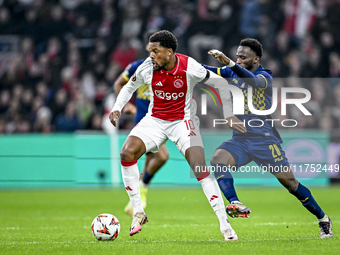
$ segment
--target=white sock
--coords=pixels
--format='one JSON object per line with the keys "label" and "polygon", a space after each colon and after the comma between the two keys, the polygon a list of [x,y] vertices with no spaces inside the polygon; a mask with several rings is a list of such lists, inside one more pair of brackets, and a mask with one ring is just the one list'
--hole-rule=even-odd
{"label": "white sock", "polygon": [[230,226],[225,210],[225,207],[221,192],[220,191],[219,187],[216,180],[215,179],[210,173],[207,177],[201,180],[200,181],[203,190],[211,206],[215,212],[219,220],[220,224],[220,230],[229,229],[231,228],[231,224]]}
{"label": "white sock", "polygon": [[123,180],[125,187],[130,198],[131,203],[134,209],[134,213],[139,212],[144,212],[141,202],[140,190],[139,183],[139,172],[138,165],[134,164],[130,166],[125,166],[121,165],[121,168]]}
{"label": "white sock", "polygon": [[325,214],[325,215],[322,219],[318,219],[319,222],[325,222],[329,221],[329,218],[327,214]]}

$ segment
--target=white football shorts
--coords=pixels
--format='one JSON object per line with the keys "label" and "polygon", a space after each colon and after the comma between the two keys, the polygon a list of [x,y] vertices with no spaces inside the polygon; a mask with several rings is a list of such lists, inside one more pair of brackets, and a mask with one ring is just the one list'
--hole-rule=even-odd
{"label": "white football shorts", "polygon": [[129,136],[135,136],[140,138],[144,143],[146,147],[146,152],[157,152],[162,144],[168,139],[175,143],[180,152],[185,156],[185,152],[189,147],[198,146],[203,147],[203,144],[199,128],[199,120],[197,116],[194,116],[190,119],[186,119],[174,121],[168,121],[152,117],[153,116],[146,115],[130,132]]}

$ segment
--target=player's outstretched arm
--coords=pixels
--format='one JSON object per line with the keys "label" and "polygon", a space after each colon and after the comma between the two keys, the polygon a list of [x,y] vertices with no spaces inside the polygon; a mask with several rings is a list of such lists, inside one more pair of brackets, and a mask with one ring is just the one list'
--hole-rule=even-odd
{"label": "player's outstretched arm", "polygon": [[266,79],[263,75],[255,75],[250,71],[237,64],[229,58],[222,53],[221,51],[215,49],[208,51],[208,54],[214,57],[220,62],[227,65],[230,69],[246,83],[252,86],[253,87],[262,88],[266,88],[267,86],[268,81]]}
{"label": "player's outstretched arm", "polygon": [[129,81],[126,86],[124,86],[120,92],[114,105],[110,113],[109,118],[111,122],[115,127],[116,125],[116,119],[121,116],[121,112],[124,106],[125,106],[132,96],[132,95],[139,86],[138,84],[134,84],[130,81]]}
{"label": "player's outstretched arm", "polygon": [[[128,81],[129,80],[125,80],[129,78],[130,77],[124,76],[127,78],[124,78],[123,73],[119,75],[119,76],[114,83],[113,87],[116,94],[117,95],[119,95],[120,92],[123,87]],[[122,111],[126,114],[136,114],[137,110],[136,106],[129,102],[128,101]]]}
{"label": "player's outstretched arm", "polygon": [[112,124],[116,127],[117,127],[117,124],[116,119],[120,117],[121,115],[120,111],[116,110],[114,111],[112,111],[109,116],[109,118]]}
{"label": "player's outstretched arm", "polygon": [[[133,94],[137,89],[139,87],[143,84],[145,84],[144,79],[143,73],[142,73],[145,68],[149,68],[153,66],[151,66],[151,61],[147,62],[149,63],[144,62],[144,63],[138,67],[135,73],[132,77],[127,83],[127,84],[123,86],[119,92],[119,94],[109,116],[111,123],[116,126],[116,120],[120,115],[123,108],[129,101],[131,98]],[[116,112],[118,111],[119,113]]]}
{"label": "player's outstretched arm", "polygon": [[219,62],[223,64],[228,65],[230,64],[230,60],[227,56],[226,57],[224,53],[218,50],[214,49],[213,49],[209,51],[208,54],[216,58]]}

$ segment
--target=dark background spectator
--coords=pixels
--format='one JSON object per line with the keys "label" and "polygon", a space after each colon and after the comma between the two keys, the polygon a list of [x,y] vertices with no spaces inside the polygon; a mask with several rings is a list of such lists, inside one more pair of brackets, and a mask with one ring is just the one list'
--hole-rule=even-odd
{"label": "dark background spectator", "polygon": [[[13,0],[0,3],[0,133],[46,132],[71,132],[78,129],[104,130],[100,124],[107,113],[104,103],[109,94],[113,93],[112,86],[113,82],[129,63],[137,59],[145,57],[144,38],[147,33],[163,29],[171,30],[179,39],[179,52],[189,55],[204,63],[218,65],[215,59],[209,57],[205,52],[212,48],[218,48],[233,58],[240,39],[247,37],[255,37],[261,41],[265,51],[261,62],[263,66],[272,69],[275,78],[286,78],[275,82],[280,86],[298,86],[306,88],[312,92],[312,99],[306,106],[314,115],[310,117],[298,116],[296,109],[288,110],[288,114],[285,118],[295,117],[301,119],[297,128],[331,130],[340,127],[339,99],[340,75],[340,0],[133,0],[54,0],[24,1]],[[131,128],[129,121],[121,121],[120,129]]]}

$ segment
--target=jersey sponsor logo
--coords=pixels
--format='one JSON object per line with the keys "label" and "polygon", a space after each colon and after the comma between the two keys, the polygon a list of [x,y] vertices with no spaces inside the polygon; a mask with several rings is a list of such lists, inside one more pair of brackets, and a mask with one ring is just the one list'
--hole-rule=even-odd
{"label": "jersey sponsor logo", "polygon": [[156,86],[163,86],[162,82],[160,80],[159,82],[154,85]]}
{"label": "jersey sponsor logo", "polygon": [[174,82],[174,86],[177,88],[181,88],[184,84],[184,82],[180,79],[176,79]]}
{"label": "jersey sponsor logo", "polygon": [[165,92],[160,90],[155,90],[155,96],[156,96],[162,99],[171,100],[177,100],[177,99],[182,97],[184,96],[184,92],[176,93]]}

